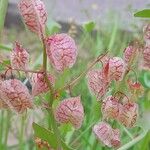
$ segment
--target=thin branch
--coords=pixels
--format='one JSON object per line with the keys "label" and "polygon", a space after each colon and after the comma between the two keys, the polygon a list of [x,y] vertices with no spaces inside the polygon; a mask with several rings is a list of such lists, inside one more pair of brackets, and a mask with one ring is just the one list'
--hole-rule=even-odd
{"label": "thin branch", "polygon": [[65,90],[69,88],[71,88],[83,77],[88,73],[90,69],[91,69],[99,62],[101,62],[101,59],[107,55],[105,54],[109,53],[107,52],[104,54],[102,54],[97,57],[89,66],[90,67],[86,67],[88,68],[83,72],[76,78],[71,81],[63,87],[55,91],[60,91],[58,92]]}

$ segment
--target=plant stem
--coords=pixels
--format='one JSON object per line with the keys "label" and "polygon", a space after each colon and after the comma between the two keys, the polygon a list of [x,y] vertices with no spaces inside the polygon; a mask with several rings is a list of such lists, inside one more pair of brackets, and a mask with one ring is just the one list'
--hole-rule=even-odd
{"label": "plant stem", "polygon": [[2,33],[4,26],[5,18],[7,10],[8,4],[8,0],[0,0],[0,42],[2,39]]}
{"label": "plant stem", "polygon": [[24,143],[23,145],[24,141],[23,143],[24,139],[24,129],[25,125],[24,127],[25,123],[25,117],[23,116],[21,116],[21,124],[20,131],[19,140],[19,144],[20,150],[23,150],[24,148]]}
{"label": "plant stem", "polygon": [[53,128],[53,131],[56,137],[57,141],[57,146],[58,150],[61,150],[61,138],[60,133],[58,129],[57,124],[55,120],[52,108],[52,106],[54,99],[54,95],[53,88],[48,78],[47,71],[47,59],[46,48],[44,40],[44,37],[42,41],[43,43],[43,69],[45,73],[45,79],[50,90],[50,96],[51,96],[49,100],[49,105],[50,109],[49,107],[48,111],[50,115],[52,128]]}
{"label": "plant stem", "polygon": [[50,108],[48,112],[49,112],[51,118],[51,122],[53,130],[53,131],[55,134],[57,141],[58,146],[58,150],[61,150],[61,139],[59,131],[54,117],[53,110]]}
{"label": "plant stem", "polygon": [[130,132],[129,132],[127,128],[122,125],[121,126],[123,129],[131,139],[135,139],[134,138]]}
{"label": "plant stem", "polygon": [[2,148],[3,144],[3,130],[4,116],[4,110],[1,111],[1,115],[0,120],[1,118],[0,123],[0,148]]}
{"label": "plant stem", "polygon": [[98,140],[95,140],[92,147],[92,150],[96,150],[98,144]]}
{"label": "plant stem", "polygon": [[6,126],[5,130],[4,143],[5,149],[7,149],[7,143],[9,131],[10,125],[11,113],[8,109],[7,111],[6,114],[7,112],[6,117]]}
{"label": "plant stem", "polygon": [[142,131],[144,132],[132,140],[128,143],[124,145],[118,149],[116,150],[126,150],[130,148],[130,147],[134,145],[142,139],[144,138],[148,131]]}
{"label": "plant stem", "polygon": [[43,73],[43,71],[39,71],[29,70],[25,70],[21,69],[9,68],[12,70],[24,72],[37,73]]}
{"label": "plant stem", "polygon": [[59,91],[59,92],[66,89],[70,88],[75,85],[78,81],[88,73],[91,68],[93,68],[93,66],[95,66],[100,60],[101,62],[101,60],[105,55],[106,57],[107,51],[106,53],[101,55],[96,58],[97,59],[93,61],[89,66],[90,67],[86,67],[88,68],[83,72],[76,78],[71,81],[63,87],[57,90]]}
{"label": "plant stem", "polygon": [[80,138],[82,138],[83,135],[88,131],[89,131],[89,130],[95,123],[96,122],[93,123],[88,127],[75,139],[73,139],[75,140],[70,143],[71,146],[77,142]]}

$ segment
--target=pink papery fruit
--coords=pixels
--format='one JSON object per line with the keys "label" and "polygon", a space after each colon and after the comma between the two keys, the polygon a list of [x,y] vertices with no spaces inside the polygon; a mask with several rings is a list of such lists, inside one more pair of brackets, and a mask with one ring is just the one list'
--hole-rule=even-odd
{"label": "pink papery fruit", "polygon": [[26,108],[32,108],[32,98],[26,86],[20,81],[16,79],[11,79],[3,81],[0,85],[0,99],[9,106],[9,108],[18,113],[22,113],[26,110],[28,109]]}
{"label": "pink papery fruit", "polygon": [[94,124],[93,131],[93,132],[99,141],[101,142],[105,145],[109,147],[118,147],[120,144],[120,134],[118,129],[113,129],[109,124],[104,122],[101,122],[95,125]]}
{"label": "pink papery fruit", "polygon": [[126,127],[131,128],[135,126],[138,116],[138,104],[137,104],[134,102],[128,102],[124,104],[123,103],[122,108],[120,106],[120,111],[118,117],[118,121],[124,125]]}
{"label": "pink papery fruit", "polygon": [[119,114],[119,110],[120,106],[119,99],[115,97],[111,96],[109,96],[104,100],[103,101],[101,109],[102,113],[104,118],[107,119],[111,118],[116,119],[117,118]]}
{"label": "pink papery fruit", "polygon": [[108,65],[106,65],[107,69],[104,70],[109,70],[107,72],[109,73],[105,75],[107,76],[105,77],[107,77],[109,81],[115,80],[116,81],[120,81],[122,80],[126,69],[126,65],[123,59],[119,57],[114,57],[109,59]]}
{"label": "pink papery fruit", "polygon": [[[32,86],[32,95],[35,96],[40,95],[38,94],[46,93],[49,89],[49,88],[45,79],[45,74],[43,73],[34,73],[32,76],[31,82]],[[48,73],[48,78],[52,86],[54,85],[55,81],[55,79],[53,75],[49,74]]]}
{"label": "pink papery fruit", "polygon": [[16,69],[20,69],[24,70],[28,69],[29,57],[29,55],[27,51],[26,52],[26,48],[25,50],[18,42],[16,42],[14,47],[10,55],[11,66]]}
{"label": "pink papery fruit", "polygon": [[142,68],[146,70],[150,70],[150,44],[149,46],[145,46],[143,52],[143,57]]}
{"label": "pink papery fruit", "polygon": [[88,72],[87,76],[88,82],[88,86],[91,92],[94,93],[95,96],[99,99],[101,99],[106,93],[108,89],[109,84],[107,80],[107,78],[105,78],[105,76],[102,70],[92,70]]}
{"label": "pink papery fruit", "polygon": [[29,29],[33,32],[37,34],[41,37],[41,35],[45,34],[45,30],[47,18],[47,14],[46,11],[45,6],[42,0],[20,0],[19,4],[18,5],[20,12],[23,18],[25,23]]}
{"label": "pink papery fruit", "polygon": [[120,132],[119,129],[112,129],[113,134],[112,138],[113,137],[111,140],[111,143],[112,147],[116,148],[120,146],[121,144],[120,136]]}
{"label": "pink papery fruit", "polygon": [[138,53],[138,49],[134,46],[130,46],[132,45],[128,46],[129,47],[125,48],[124,52],[124,56],[123,56],[125,63],[129,64],[127,65],[132,65],[132,63],[135,59]]}
{"label": "pink papery fruit", "polygon": [[84,110],[81,102],[80,97],[71,97],[73,98],[69,98],[62,101],[60,103],[56,109],[55,113],[55,117],[57,121],[57,122],[62,123],[69,123],[73,125],[76,129],[79,129],[81,127],[84,117]]}
{"label": "pink papery fruit", "polygon": [[144,39],[146,43],[146,45],[150,45],[150,23],[146,25],[145,25],[143,29]]}
{"label": "pink papery fruit", "polygon": [[46,39],[47,54],[51,63],[52,63],[53,67],[58,71],[63,71],[68,68],[71,68],[74,64],[76,62],[77,52],[77,48],[75,42],[71,37],[66,34],[58,34],[51,36]]}

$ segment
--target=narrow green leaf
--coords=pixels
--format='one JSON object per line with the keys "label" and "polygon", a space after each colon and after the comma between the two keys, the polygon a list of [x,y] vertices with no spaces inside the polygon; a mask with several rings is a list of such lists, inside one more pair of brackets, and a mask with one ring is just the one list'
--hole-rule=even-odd
{"label": "narrow green leaf", "polygon": [[5,44],[0,44],[0,49],[8,51],[11,51],[12,50],[12,46],[4,45]]}
{"label": "narrow green leaf", "polygon": [[139,11],[134,14],[135,17],[150,18],[150,9],[145,9],[140,11]]}

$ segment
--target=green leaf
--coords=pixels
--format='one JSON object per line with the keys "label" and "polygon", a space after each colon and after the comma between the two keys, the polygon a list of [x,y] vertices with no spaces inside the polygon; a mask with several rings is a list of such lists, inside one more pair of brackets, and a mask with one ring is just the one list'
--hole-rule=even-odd
{"label": "green leaf", "polygon": [[12,49],[12,44],[11,46],[9,45],[0,44],[0,49],[7,51],[11,51]]}
{"label": "green leaf", "polygon": [[60,31],[61,27],[61,25],[53,20],[51,19],[49,19],[49,20],[46,27],[46,33],[47,35],[51,35],[55,33],[58,33]]}
{"label": "green leaf", "polygon": [[86,32],[90,32],[93,31],[94,27],[95,29],[95,23],[92,21],[88,22],[83,25],[83,27]]}
{"label": "green leaf", "polygon": [[47,141],[52,148],[56,149],[57,148],[57,144],[56,140],[57,142],[55,135],[50,131],[42,127],[35,123],[33,123],[33,127],[35,136],[40,138],[45,141]]}
{"label": "green leaf", "polygon": [[142,116],[139,120],[138,122],[138,126],[139,126],[145,131],[146,131],[150,130],[150,111],[145,111]]}
{"label": "green leaf", "polygon": [[3,64],[0,64],[0,71],[3,71],[4,69],[4,68]]}
{"label": "green leaf", "polygon": [[65,134],[71,131],[73,130],[71,129],[73,129],[71,124],[69,123],[65,124],[62,124],[59,129],[63,135],[64,134]]}
{"label": "green leaf", "polygon": [[[52,131],[51,133],[51,131],[44,128],[35,123],[33,123],[33,127],[35,136],[40,138],[45,141],[47,141],[52,148],[56,149],[57,147],[56,137]],[[73,149],[66,145],[67,144],[63,141],[61,141],[61,144],[63,148],[63,150],[75,150]]]}
{"label": "green leaf", "polygon": [[150,18],[150,9],[145,9],[140,11],[139,11],[134,14],[135,17]]}
{"label": "green leaf", "polygon": [[150,88],[150,72],[146,71],[142,71],[139,78],[140,83],[146,88]]}

